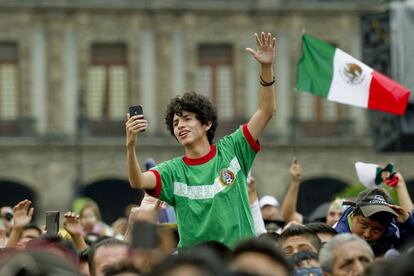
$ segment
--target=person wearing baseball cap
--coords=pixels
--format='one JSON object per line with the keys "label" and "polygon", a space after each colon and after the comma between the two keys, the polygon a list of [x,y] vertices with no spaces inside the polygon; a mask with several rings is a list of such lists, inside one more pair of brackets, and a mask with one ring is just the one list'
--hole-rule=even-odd
{"label": "person wearing baseball cap", "polygon": [[349,206],[334,227],[338,233],[354,233],[367,241],[373,249],[376,256],[382,256],[388,249],[397,247],[406,240],[414,233],[414,220],[411,213],[399,206],[394,205],[391,197],[386,190],[377,187],[373,188],[368,188],[360,192],[355,202],[343,202]]}

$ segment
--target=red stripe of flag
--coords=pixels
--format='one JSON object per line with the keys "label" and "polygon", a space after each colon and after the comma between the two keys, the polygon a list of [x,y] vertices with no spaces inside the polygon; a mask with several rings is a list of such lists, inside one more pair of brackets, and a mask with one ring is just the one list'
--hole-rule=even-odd
{"label": "red stripe of flag", "polygon": [[390,79],[384,75],[376,71],[373,71],[372,76],[372,80],[370,86],[369,96],[368,103],[368,109],[383,111],[396,114],[402,116],[405,112],[410,94],[409,89],[394,81]]}

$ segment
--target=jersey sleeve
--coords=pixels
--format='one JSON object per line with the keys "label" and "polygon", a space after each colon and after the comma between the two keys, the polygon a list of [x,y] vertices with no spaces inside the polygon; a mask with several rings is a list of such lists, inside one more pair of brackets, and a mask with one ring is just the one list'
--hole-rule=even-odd
{"label": "jersey sleeve", "polygon": [[224,137],[220,142],[220,144],[225,150],[229,150],[229,148],[232,148],[246,176],[249,171],[251,167],[257,152],[260,150],[260,143],[254,140],[248,128],[247,123],[239,128],[233,133],[229,135]]}
{"label": "jersey sleeve", "polygon": [[150,195],[168,203],[168,204],[172,206],[176,206],[175,205],[173,194],[173,186],[174,182],[173,177],[173,173],[174,169],[171,161],[167,161],[159,164],[154,168],[149,171],[155,175],[156,181],[156,185],[155,189],[150,189],[152,190],[147,189],[146,192]]}

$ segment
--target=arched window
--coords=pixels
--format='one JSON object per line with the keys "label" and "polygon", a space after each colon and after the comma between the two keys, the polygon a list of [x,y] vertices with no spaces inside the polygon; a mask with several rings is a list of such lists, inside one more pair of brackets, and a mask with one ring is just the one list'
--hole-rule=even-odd
{"label": "arched window", "polygon": [[32,206],[36,207],[36,201],[37,197],[34,191],[30,188],[23,184],[11,181],[5,180],[0,180],[0,194],[2,195],[0,198],[0,207],[9,206],[13,207],[15,205],[19,202],[25,199],[32,201]]}
{"label": "arched window", "polygon": [[308,180],[301,183],[299,192],[298,197],[297,208],[298,212],[302,214],[307,217],[311,214],[313,210],[323,203],[328,202],[334,199],[335,195],[339,193],[345,189],[348,185],[342,181],[332,178],[322,177]]}

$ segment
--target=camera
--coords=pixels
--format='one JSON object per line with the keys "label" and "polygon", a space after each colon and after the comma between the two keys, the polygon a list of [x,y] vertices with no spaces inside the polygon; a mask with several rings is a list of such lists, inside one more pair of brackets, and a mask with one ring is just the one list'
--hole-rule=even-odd
{"label": "camera", "polygon": [[13,213],[9,212],[7,212],[4,216],[5,219],[10,222],[13,218]]}

